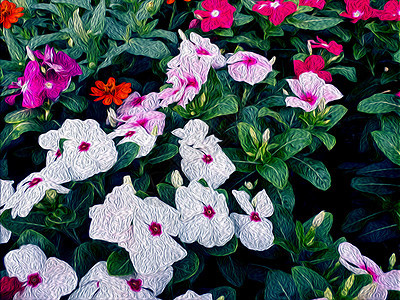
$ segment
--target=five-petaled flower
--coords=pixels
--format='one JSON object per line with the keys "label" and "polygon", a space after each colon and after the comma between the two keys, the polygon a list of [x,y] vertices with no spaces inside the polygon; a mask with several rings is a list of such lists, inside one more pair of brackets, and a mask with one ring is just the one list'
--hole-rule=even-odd
{"label": "five-petaled flower", "polygon": [[328,43],[321,39],[317,36],[316,39],[317,37],[318,42],[317,42],[313,40],[309,40],[308,42],[311,46],[311,48],[323,48],[335,55],[337,56],[338,55],[343,52],[343,46],[334,41],[331,41]]}
{"label": "five-petaled flower", "polygon": [[205,11],[201,10],[195,10],[194,13],[197,18],[201,19],[201,29],[206,32],[219,28],[231,28],[233,21],[233,14],[236,10],[235,6],[230,5],[227,0],[204,0],[201,4]]}
{"label": "five-petaled flower", "polygon": [[128,97],[129,93],[131,93],[131,83],[126,83],[124,82],[118,85],[115,84],[115,79],[112,77],[110,77],[105,85],[102,81],[96,81],[95,83],[96,87],[91,87],[92,94],[89,95],[97,97],[94,101],[102,101],[104,105],[109,105],[114,102],[116,105],[120,105],[123,103],[122,100]]}
{"label": "five-petaled flower", "polygon": [[314,110],[318,105],[323,97],[326,103],[335,100],[337,100],[343,97],[341,93],[337,88],[330,84],[326,84],[323,79],[319,78],[318,75],[312,72],[308,72],[300,75],[298,80],[296,79],[286,79],[291,89],[296,96],[297,97],[290,96],[285,98],[286,105],[292,107],[299,107],[308,112]]}
{"label": "five-petaled flower", "polygon": [[231,213],[230,216],[235,225],[235,233],[244,246],[251,250],[262,251],[269,249],[273,244],[274,237],[273,232],[273,225],[267,218],[273,214],[274,210],[272,203],[265,190],[260,191],[250,202],[250,195],[244,191],[239,191],[233,190],[232,192],[240,206],[246,213],[246,215],[235,213]]}
{"label": "five-petaled flower", "polygon": [[301,60],[295,60],[293,61],[294,67],[294,71],[296,75],[297,78],[303,73],[312,71],[311,72],[315,73],[326,82],[331,82],[332,78],[331,74],[327,71],[322,71],[325,66],[325,63],[323,58],[319,55],[312,55],[308,57],[307,57],[303,63]]}
{"label": "five-petaled flower", "polygon": [[397,0],[389,0],[384,6],[383,10],[376,11],[376,14],[380,20],[385,21],[400,21],[400,2]]}
{"label": "five-petaled flower", "polygon": [[25,14],[20,12],[22,12],[24,8],[22,7],[18,7],[17,9],[16,4],[15,4],[6,0],[5,0],[0,3],[0,24],[3,23],[4,28],[8,29],[11,28],[11,24],[19,21],[17,20]]}
{"label": "five-petaled flower", "polygon": [[10,278],[16,277],[23,285],[15,284],[15,289],[19,289],[15,295],[14,299],[46,299],[53,300],[60,299],[61,297],[70,293],[75,289],[78,279],[76,274],[72,267],[65,262],[57,258],[53,257],[47,258],[44,252],[36,245],[29,244],[27,245],[22,245],[19,249],[11,251],[4,256],[4,263],[7,273]]}
{"label": "five-petaled flower", "polygon": [[376,13],[375,9],[372,8],[369,3],[369,0],[345,0],[346,6],[346,12],[341,12],[340,16],[352,19],[351,23],[355,23],[361,20],[367,20],[371,17],[374,17]]}
{"label": "five-petaled flower", "polygon": [[356,274],[368,274],[372,276],[373,282],[375,285],[375,290],[373,294],[370,299],[386,299],[388,290],[393,290],[400,291],[400,270],[393,270],[389,272],[385,273],[382,271],[376,263],[367,257],[363,256],[357,247],[347,242],[344,242],[339,245],[338,249],[340,256],[339,260],[342,265],[350,271]]}
{"label": "five-petaled flower", "polygon": [[276,0],[274,1],[257,1],[255,5],[252,8],[252,10],[261,14],[261,15],[268,16],[271,23],[276,26],[282,23],[286,17],[293,13],[297,11],[297,7],[295,3],[291,1]]}

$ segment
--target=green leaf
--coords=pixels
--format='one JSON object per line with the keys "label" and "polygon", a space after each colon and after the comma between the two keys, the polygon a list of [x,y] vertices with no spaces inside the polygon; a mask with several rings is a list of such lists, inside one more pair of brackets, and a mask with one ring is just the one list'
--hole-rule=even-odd
{"label": "green leaf", "polygon": [[156,147],[151,151],[147,157],[147,162],[151,164],[157,164],[170,159],[174,157],[179,151],[179,149],[176,145],[170,144],[163,144]]}
{"label": "green leaf", "polygon": [[308,268],[301,266],[297,266],[292,268],[292,275],[294,280],[301,299],[308,300],[318,298],[318,294],[317,291],[325,292],[326,288],[331,288],[327,281],[320,275],[314,271]]}
{"label": "green leaf", "polygon": [[359,60],[367,54],[367,47],[363,46],[365,45],[360,45],[359,43],[355,43],[353,46],[353,55],[355,60]]}
{"label": "green leaf", "polygon": [[253,16],[239,13],[236,13],[234,16],[234,26],[241,26],[246,24],[249,23],[254,20],[254,18]]}
{"label": "green leaf", "polygon": [[286,122],[279,113],[272,110],[266,107],[263,107],[259,110],[258,115],[259,118],[264,117],[266,116],[271,117],[280,123],[284,125],[285,129],[286,127],[287,129],[288,125]]}
{"label": "green leaf", "polygon": [[76,95],[72,93],[70,94],[62,94],[59,99],[59,102],[68,109],[76,113],[81,113],[87,109],[88,105],[88,101],[85,97]]}
{"label": "green leaf", "polygon": [[331,177],[327,169],[324,164],[320,161],[305,157],[294,157],[288,161],[289,167],[295,172],[303,178],[313,184],[317,188],[326,191],[331,185]]}
{"label": "green leaf", "polygon": [[238,246],[238,239],[235,237],[237,236],[233,236],[231,240],[223,246],[220,247],[216,246],[212,248],[205,248],[204,250],[209,254],[213,256],[226,256],[231,254],[235,252]]}
{"label": "green leaf", "polygon": [[205,110],[201,118],[203,120],[209,120],[216,117],[228,115],[237,113],[238,111],[238,104],[239,98],[235,95],[229,94],[231,95],[225,95],[216,99],[211,106]]}
{"label": "green leaf", "polygon": [[126,142],[128,143],[124,143],[117,146],[118,156],[117,162],[115,163],[113,167],[109,172],[110,174],[117,172],[117,171],[130,165],[136,157],[138,153],[139,149],[138,145],[132,142]]}
{"label": "green leaf", "polygon": [[197,271],[199,267],[200,262],[198,257],[194,251],[188,250],[187,252],[187,256],[183,259],[174,263],[173,266],[174,271],[173,278],[173,284],[178,283],[186,280],[192,277]]}
{"label": "green leaf", "polygon": [[242,286],[244,281],[246,277],[246,271],[244,267],[235,259],[230,256],[225,256],[223,257],[218,257],[217,260],[217,264],[219,269],[223,275],[226,280],[231,284],[237,287],[238,287]]}
{"label": "green leaf", "polygon": [[284,248],[293,253],[297,252],[293,245],[297,242],[297,238],[295,232],[295,225],[292,215],[289,211],[279,204],[274,204],[274,212],[270,219],[273,224],[273,230],[275,239],[274,240],[274,244],[277,244],[278,239],[285,241],[286,245],[290,247]]}
{"label": "green leaf", "polygon": [[66,199],[66,206],[70,208],[71,210],[75,212],[76,218],[72,223],[68,224],[68,228],[76,228],[82,225],[85,220],[86,220],[88,215],[89,209],[93,205],[94,197],[94,190],[93,186],[87,183],[83,183],[81,184],[77,183],[67,195],[65,199]]}
{"label": "green leaf", "polygon": [[135,271],[131,261],[129,253],[124,249],[120,249],[111,253],[107,260],[107,270],[109,274],[109,275],[116,276],[125,276],[133,274]]}
{"label": "green leaf", "polygon": [[390,94],[376,94],[372,96],[361,101],[358,105],[357,109],[361,112],[373,114],[380,113],[388,113],[393,111],[400,112],[400,98]]}
{"label": "green leaf", "polygon": [[92,17],[90,21],[90,28],[91,32],[95,35],[100,35],[103,33],[105,24],[106,7],[105,2],[104,0],[100,0],[99,4],[96,7],[93,13]]}
{"label": "green leaf", "polygon": [[265,282],[266,286],[265,285],[264,299],[273,300],[285,300],[283,299],[291,300],[295,300],[299,299],[299,295],[294,281],[291,275],[279,270],[273,270],[267,273],[267,277]]}
{"label": "green leaf", "polygon": [[40,46],[52,43],[53,42],[61,40],[65,40],[69,38],[69,34],[62,32],[58,32],[56,33],[47,34],[41,35],[36,35],[31,38],[28,43],[28,47],[32,50],[33,50]]}
{"label": "green leaf", "polygon": [[8,123],[19,123],[28,120],[36,118],[40,113],[40,109],[22,109],[20,110],[14,111],[9,113],[4,117],[4,121]]}
{"label": "green leaf", "polygon": [[52,3],[57,3],[68,4],[81,7],[86,9],[88,10],[92,10],[92,7],[90,3],[90,0],[51,0]]}
{"label": "green leaf", "polygon": [[332,67],[327,69],[326,71],[330,72],[332,75],[339,74],[345,77],[350,81],[353,82],[357,82],[356,71],[357,70],[353,67],[339,66],[335,66],[337,67]]}
{"label": "green leaf", "polygon": [[347,108],[341,105],[334,105],[328,107],[328,113],[325,118],[324,120],[329,120],[329,122],[327,125],[323,126],[326,130],[329,130],[330,129],[338,123],[346,113],[347,112]]}
{"label": "green leaf", "polygon": [[[333,241],[329,234],[333,224],[333,216],[330,212],[325,212],[324,220],[323,221],[315,230],[315,241],[319,241],[324,243],[329,244]],[[310,229],[315,216],[313,216],[313,217],[306,221],[303,225],[305,232],[308,232]]]}
{"label": "green leaf", "polygon": [[133,38],[129,40],[129,47],[127,50],[128,53],[135,55],[140,55],[149,57],[155,59],[161,59],[172,54],[170,52],[164,43],[160,41],[153,41],[149,39],[137,38]]}
{"label": "green leaf", "polygon": [[343,232],[348,233],[356,232],[357,231],[361,230],[368,221],[372,219],[376,216],[382,213],[383,212],[379,212],[371,214],[370,214],[363,208],[358,208],[353,210],[347,215],[345,220],[341,227]]}
{"label": "green leaf", "polygon": [[142,35],[142,37],[147,38],[164,38],[171,42],[175,44],[178,44],[178,40],[177,35],[175,32],[168,31],[163,29],[156,29],[144,35]]}
{"label": "green leaf", "polygon": [[343,21],[342,19],[338,18],[318,17],[309,15],[304,13],[301,13],[294,16],[290,17],[286,19],[288,23],[296,27],[301,29],[312,30],[318,30],[318,31],[330,28],[335,26]]}
{"label": "green leaf", "polygon": [[[363,274],[359,275],[355,275],[353,284],[349,290],[347,290],[347,297],[350,299],[355,297],[356,299],[361,289],[367,285],[373,282],[372,277],[371,275],[367,274]],[[338,294],[342,292],[345,288],[346,280],[343,280],[343,281],[339,288],[338,293]]]}
{"label": "green leaf", "polygon": [[336,138],[332,135],[328,133],[318,130],[314,130],[310,133],[315,136],[325,145],[328,150],[330,150],[335,146],[336,142]]}
{"label": "green leaf", "polygon": [[217,300],[223,297],[223,300],[236,300],[236,292],[233,288],[226,286],[222,286],[224,287],[219,287],[212,290],[211,291],[211,292],[213,299],[217,299]]}
{"label": "green leaf", "polygon": [[6,125],[3,130],[0,134],[0,151],[5,147],[9,145],[12,141],[18,139],[23,133],[35,131],[40,132],[42,131],[42,127],[36,122],[32,121],[26,121],[21,123],[10,125]]}
{"label": "green leaf", "polygon": [[358,170],[357,170],[356,174],[359,175],[374,177],[393,178],[400,178],[400,167],[397,166],[392,163],[388,160],[386,160],[381,162],[369,165],[365,167]]}
{"label": "green leaf", "polygon": [[143,175],[138,178],[134,179],[132,184],[133,184],[134,189],[137,191],[142,190],[140,191],[146,192],[150,184],[150,177],[148,173],[144,173]]}
{"label": "green leaf", "polygon": [[351,186],[357,190],[378,195],[387,195],[395,193],[400,191],[400,185],[389,181],[382,178],[366,177],[354,177],[351,182]]}
{"label": "green leaf", "polygon": [[19,247],[23,245],[25,245],[32,244],[37,246],[43,250],[48,257],[54,257],[59,256],[58,250],[57,249],[52,242],[47,239],[46,237],[32,229],[26,229],[20,236],[16,243]]}
{"label": "green leaf", "polygon": [[24,218],[19,217],[13,218],[11,216],[11,210],[6,210],[1,214],[0,219],[1,224],[7,229],[13,233],[19,236],[23,232],[28,229],[32,229],[36,231],[42,231],[50,229],[45,225],[45,219],[46,215],[42,213],[38,212],[30,212],[28,216]]}
{"label": "green leaf", "polygon": [[15,61],[23,62],[25,58],[26,55],[23,47],[17,41],[12,33],[11,29],[9,29],[3,28],[3,30],[4,40],[8,48],[8,50],[12,60]]}
{"label": "green leaf", "polygon": [[97,262],[106,260],[110,252],[104,244],[100,242],[96,241],[89,241],[91,242],[86,242],[80,245],[74,250],[72,267],[76,271],[78,278],[83,277]]}
{"label": "green leaf", "polygon": [[242,149],[232,148],[223,148],[223,151],[234,164],[236,168],[236,171],[241,172],[249,173],[256,170],[255,169],[256,165],[261,163],[248,161],[247,158],[246,154],[244,153]]}
{"label": "green leaf", "polygon": [[157,189],[157,190],[160,197],[163,202],[175,208],[176,208],[175,197],[176,190],[172,185],[164,183],[160,183],[156,185]]}
{"label": "green leaf", "polygon": [[388,158],[394,163],[398,165],[400,165],[400,137],[398,134],[390,132],[380,131],[373,131],[371,134],[374,140],[379,148],[385,155]]}
{"label": "green leaf", "polygon": [[268,185],[266,189],[267,193],[271,199],[274,204],[277,203],[281,205],[285,208],[290,212],[292,212],[295,204],[295,196],[293,190],[292,185],[288,182],[283,189],[279,189],[275,187],[272,185]]}
{"label": "green leaf", "polygon": [[262,140],[262,136],[261,132],[251,125],[243,122],[239,122],[237,126],[238,130],[238,137],[242,147],[246,154],[249,156],[255,157],[256,154],[261,144]]}
{"label": "green leaf", "polygon": [[270,142],[271,144],[275,143],[279,145],[274,151],[271,155],[278,158],[282,159],[284,161],[288,159],[296,154],[306,147],[311,144],[312,140],[312,136],[308,131],[300,129],[292,128],[281,134],[273,137]]}
{"label": "green leaf", "polygon": [[266,164],[262,165],[257,165],[256,169],[261,176],[273,184],[276,188],[281,189],[283,189],[287,183],[289,175],[288,168],[284,161],[278,158],[274,157],[272,157]]}

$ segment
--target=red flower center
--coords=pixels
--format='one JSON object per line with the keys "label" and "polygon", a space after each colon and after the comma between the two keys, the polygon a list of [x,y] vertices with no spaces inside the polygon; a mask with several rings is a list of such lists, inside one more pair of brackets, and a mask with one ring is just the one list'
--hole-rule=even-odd
{"label": "red flower center", "polygon": [[187,87],[193,87],[197,88],[198,86],[197,80],[193,77],[188,77],[187,80]]}
{"label": "red flower center", "polygon": [[203,215],[210,219],[212,219],[215,214],[215,212],[211,206],[212,205],[207,205],[209,206],[204,206],[204,210]]}
{"label": "red flower center", "polygon": [[373,277],[373,281],[376,281],[378,277],[377,273],[376,275],[375,273],[372,269],[363,265],[361,266],[360,267],[360,268],[368,272],[368,274],[369,274]]}
{"label": "red flower center", "polygon": [[138,97],[133,99],[132,101],[132,105],[133,107],[141,105],[142,103],[145,99],[144,95],[143,97]]}
{"label": "red flower center", "polygon": [[35,186],[42,181],[44,180],[41,178],[35,178],[28,183],[30,189],[31,188]]}
{"label": "red flower center", "polygon": [[214,159],[210,156],[212,155],[207,155],[205,154],[202,159],[206,164],[210,164],[213,160]]}
{"label": "red flower center", "polygon": [[258,62],[257,61],[255,58],[251,57],[246,57],[244,61],[242,62],[247,65],[247,67],[254,65]]}
{"label": "red flower center", "polygon": [[154,222],[152,222],[150,226],[149,224],[149,229],[152,235],[155,236],[160,236],[162,233],[161,224]]}
{"label": "red flower center", "polygon": [[19,281],[17,277],[9,277],[5,276],[0,279],[0,299],[8,300],[12,300],[17,293],[24,290],[23,283]]}
{"label": "red flower center", "polygon": [[61,156],[61,154],[62,154],[60,149],[58,149],[55,154],[55,155],[57,158]]}
{"label": "red flower center", "polygon": [[145,127],[148,122],[148,119],[141,119],[135,122],[137,123],[137,124],[143,127]]}
{"label": "red flower center", "polygon": [[135,292],[139,292],[141,290],[142,286],[142,280],[140,279],[133,279],[133,278],[128,281],[127,282],[127,283],[131,289]]}
{"label": "red flower center", "polygon": [[42,281],[42,280],[39,274],[37,273],[32,274],[28,275],[28,278],[27,285],[34,287],[33,288],[40,284]]}
{"label": "red flower center", "polygon": [[302,95],[301,97],[301,101],[302,100],[308,103],[313,104],[314,104],[317,99],[318,98],[314,95],[308,92],[307,93]]}
{"label": "red flower center", "polygon": [[128,131],[125,135],[125,137],[129,137],[133,136],[136,132],[137,131]]}
{"label": "red flower center", "polygon": [[251,221],[258,222],[262,221],[261,220],[261,218],[260,218],[258,213],[254,211],[253,211],[250,216]]}
{"label": "red flower center", "polygon": [[79,146],[78,148],[80,152],[84,152],[88,151],[91,145],[90,143],[82,142]]}
{"label": "red flower center", "polygon": [[210,53],[205,49],[201,47],[200,48],[196,48],[196,53],[199,55],[210,55]]}

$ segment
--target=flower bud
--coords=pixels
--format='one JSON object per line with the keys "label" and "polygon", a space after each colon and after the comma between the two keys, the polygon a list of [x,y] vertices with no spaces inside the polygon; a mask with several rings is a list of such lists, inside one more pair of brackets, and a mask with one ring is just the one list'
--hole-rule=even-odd
{"label": "flower bud", "polygon": [[308,40],[307,43],[307,47],[310,54],[311,56],[312,54],[312,50],[311,41],[313,40]]}
{"label": "flower bud", "polygon": [[318,107],[318,110],[322,112],[324,111],[326,106],[326,102],[324,98],[322,98],[319,103],[317,107]]}
{"label": "flower bud", "polygon": [[183,179],[179,171],[178,170],[174,170],[171,175],[171,182],[174,187],[177,188],[181,187],[183,184]]}
{"label": "flower bud", "polygon": [[96,67],[96,63],[92,62],[91,61],[88,65],[89,68],[91,69],[95,69]]}
{"label": "flower bud", "polygon": [[187,38],[184,32],[180,29],[178,29],[178,33],[181,39],[183,40],[187,40]]}
{"label": "flower bud", "polygon": [[131,179],[132,178],[128,175],[126,176],[124,176],[123,179],[123,184],[126,184],[131,185],[134,191],[135,194],[136,192],[136,191],[133,186]]}
{"label": "flower bud", "polygon": [[286,96],[290,95],[289,94],[287,90],[286,89],[282,89],[283,94]]}
{"label": "flower bud", "polygon": [[154,9],[154,1],[151,1],[147,3],[146,8],[146,9],[148,12],[152,12]]}
{"label": "flower bud", "polygon": [[244,185],[247,189],[252,190],[254,187],[252,183],[250,182],[245,182]]}
{"label": "flower bud", "polygon": [[389,268],[392,269],[393,269],[394,266],[396,262],[396,257],[395,253],[393,253],[390,258],[389,261]]}
{"label": "flower bud", "polygon": [[333,300],[333,296],[332,291],[328,288],[327,287],[324,293],[324,297],[329,300]]}
{"label": "flower bud", "polygon": [[262,136],[263,144],[267,144],[270,138],[270,131],[268,127],[264,132]]}
{"label": "flower bud", "polygon": [[362,288],[359,293],[357,297],[357,300],[366,300],[371,299],[372,296],[375,292],[377,286],[375,282],[372,283],[367,285]]}
{"label": "flower bud", "polygon": [[67,44],[68,42],[68,45],[72,48],[74,44],[73,39],[71,38],[69,38]]}
{"label": "flower bud", "polygon": [[353,285],[355,276],[353,273],[347,280],[346,279],[345,285],[341,293],[342,296],[345,297],[346,297],[349,291]]}
{"label": "flower bud", "polygon": [[315,216],[312,222],[312,227],[316,228],[320,226],[322,223],[324,219],[325,215],[325,211],[324,210],[319,213],[319,214]]}
{"label": "flower bud", "polygon": [[116,118],[116,114],[115,110],[114,110],[111,108],[110,107],[107,111],[107,116],[106,123],[107,125],[111,125],[111,127],[116,127],[117,123]]}
{"label": "flower bud", "polygon": [[271,66],[275,63],[276,59],[275,55],[273,58],[272,56],[272,59],[268,62],[272,65]]}
{"label": "flower bud", "polygon": [[388,67],[384,67],[384,72],[388,72],[389,70],[389,68]]}
{"label": "flower bud", "polygon": [[57,192],[55,190],[51,189],[50,189],[45,192],[47,199],[48,199],[52,202],[54,202],[54,201],[57,197]]}
{"label": "flower bud", "polygon": [[195,18],[201,21],[202,20],[204,19],[199,15],[197,14],[194,14]]}

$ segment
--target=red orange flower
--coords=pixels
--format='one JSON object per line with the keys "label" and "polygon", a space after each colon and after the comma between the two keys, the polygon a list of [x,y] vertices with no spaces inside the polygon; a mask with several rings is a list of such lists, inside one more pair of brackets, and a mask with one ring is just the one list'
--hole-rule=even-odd
{"label": "red orange flower", "polygon": [[131,83],[126,83],[124,82],[119,85],[115,86],[115,79],[112,77],[110,77],[105,85],[102,81],[96,81],[95,83],[96,87],[92,87],[91,90],[93,94],[89,95],[97,97],[94,101],[98,101],[103,100],[103,105],[109,105],[113,102],[118,105],[120,105],[124,102],[122,100],[127,98],[131,90]]}
{"label": "red orange flower", "polygon": [[4,28],[8,29],[10,28],[12,23],[15,23],[19,21],[17,20],[25,14],[20,12],[25,8],[21,7],[16,8],[16,4],[10,2],[6,0],[5,0],[0,3],[0,24],[3,23]]}

